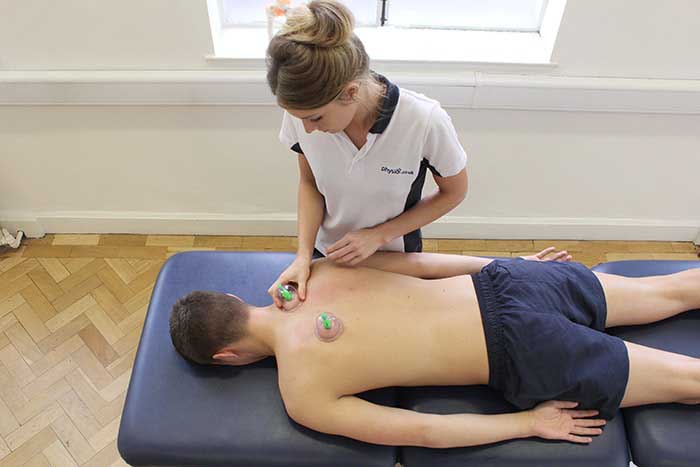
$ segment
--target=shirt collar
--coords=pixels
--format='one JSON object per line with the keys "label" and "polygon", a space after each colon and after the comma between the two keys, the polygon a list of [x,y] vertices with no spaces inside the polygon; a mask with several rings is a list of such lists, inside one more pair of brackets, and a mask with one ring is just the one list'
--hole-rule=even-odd
{"label": "shirt collar", "polygon": [[375,72],[371,72],[372,74],[378,81],[386,86],[386,93],[382,100],[380,107],[378,116],[373,125],[370,129],[368,133],[380,134],[384,132],[388,125],[392,117],[399,99],[399,87],[391,82],[384,76]]}

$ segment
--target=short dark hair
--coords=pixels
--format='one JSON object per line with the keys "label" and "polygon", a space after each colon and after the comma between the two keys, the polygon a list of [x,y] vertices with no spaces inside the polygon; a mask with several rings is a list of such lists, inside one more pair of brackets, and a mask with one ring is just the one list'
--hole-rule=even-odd
{"label": "short dark hair", "polygon": [[247,304],[236,298],[223,293],[204,291],[194,291],[179,299],[174,305],[170,314],[170,331],[171,339],[176,350],[189,361],[201,364],[210,364],[214,363],[212,356],[227,345],[234,343],[239,340],[247,334],[248,308]]}

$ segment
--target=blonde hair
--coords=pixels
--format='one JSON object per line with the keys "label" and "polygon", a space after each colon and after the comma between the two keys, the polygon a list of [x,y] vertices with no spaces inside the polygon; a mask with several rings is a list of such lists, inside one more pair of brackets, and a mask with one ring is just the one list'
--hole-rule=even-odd
{"label": "blonde hair", "polygon": [[354,17],[348,8],[339,2],[331,0],[319,0],[290,10],[286,23],[270,42],[267,51],[267,79],[272,92],[277,98],[278,104],[286,108],[305,110],[314,109],[324,106],[340,95],[348,83],[355,80],[367,84],[371,91],[380,92],[381,86],[369,72],[369,58],[360,39],[353,33]]}

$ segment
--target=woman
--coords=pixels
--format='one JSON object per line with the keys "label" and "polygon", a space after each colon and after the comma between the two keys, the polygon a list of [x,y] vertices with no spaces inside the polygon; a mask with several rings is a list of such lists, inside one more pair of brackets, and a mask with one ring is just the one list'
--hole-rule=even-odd
{"label": "woman", "polygon": [[[268,290],[279,308],[283,301],[277,294],[278,285],[296,281],[300,300],[304,300],[312,256],[321,254],[341,264],[355,265],[378,250],[422,252],[421,228],[449,212],[463,200],[467,191],[466,156],[449,117],[437,101],[397,86],[369,69],[369,58],[360,40],[353,32],[353,16],[346,7],[336,1],[312,1],[308,5],[291,10],[285,25],[270,43],[267,52],[268,71],[267,79],[279,105],[285,110],[280,135],[280,140],[298,154],[300,177],[298,197],[298,250],[295,260]],[[440,190],[431,196],[420,199],[428,169]]]}

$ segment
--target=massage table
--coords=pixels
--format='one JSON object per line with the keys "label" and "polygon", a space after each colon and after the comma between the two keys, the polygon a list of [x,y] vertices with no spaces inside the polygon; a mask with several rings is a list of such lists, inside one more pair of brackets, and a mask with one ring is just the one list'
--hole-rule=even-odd
{"label": "massage table", "polygon": [[[696,466],[700,457],[700,438],[700,420],[698,408],[672,405],[625,410],[608,423],[603,432],[588,446],[533,438],[516,440],[469,448],[441,449],[379,446],[317,432],[298,425],[287,416],[278,388],[275,360],[271,358],[243,367],[202,366],[189,363],[177,354],[170,340],[168,322],[170,309],[178,298],[194,290],[209,290],[234,293],[255,306],[271,304],[267,289],[294,258],[292,253],[195,251],[176,254],[165,263],[156,281],[136,356],[119,429],[118,448],[125,461],[135,466],[158,465],[219,465],[249,467],[297,466],[301,467],[332,466],[393,467],[399,461],[406,467],[429,466],[563,466],[628,467],[630,459],[629,440],[633,458],[639,467]],[[501,413],[515,410],[495,392],[484,386],[455,387],[386,388],[365,393],[360,396],[375,403],[432,413]],[[674,345],[672,349],[696,356],[700,355],[700,316],[694,311],[675,319],[682,324],[660,323],[661,345]],[[689,267],[698,267],[699,262],[651,261],[611,263],[615,273],[637,275],[667,273]],[[632,334],[630,340],[647,338],[645,334],[657,334],[652,326],[618,332]]]}

